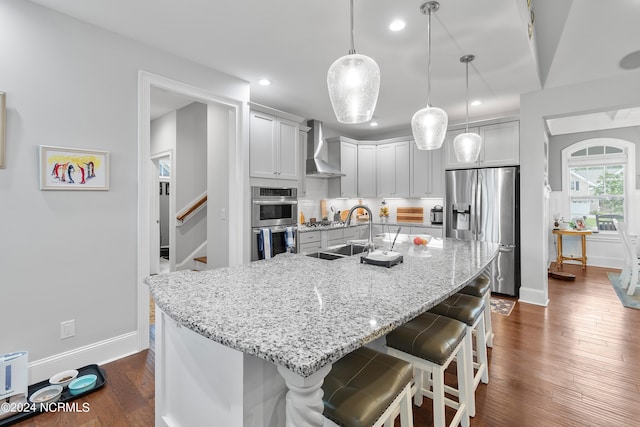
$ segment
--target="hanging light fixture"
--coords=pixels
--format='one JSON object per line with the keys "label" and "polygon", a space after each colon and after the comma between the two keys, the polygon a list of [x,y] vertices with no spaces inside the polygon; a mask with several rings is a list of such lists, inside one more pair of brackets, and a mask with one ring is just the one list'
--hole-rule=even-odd
{"label": "hanging light fixture", "polygon": [[412,131],[417,148],[423,150],[433,150],[441,147],[446,133],[448,122],[448,117],[445,111],[439,108],[431,106],[430,94],[431,88],[431,15],[439,9],[439,2],[435,1],[428,1],[419,8],[421,12],[428,15],[428,67],[427,90],[427,107],[416,112],[413,116],[411,121]]}
{"label": "hanging light fixture", "polygon": [[469,116],[469,63],[475,59],[475,55],[465,55],[460,58],[460,62],[467,64],[466,65],[466,128],[465,133],[456,136],[453,143],[454,152],[458,162],[467,163],[471,163],[477,161],[481,146],[481,138],[479,134],[475,133],[470,133],[468,128]]}
{"label": "hanging light fixture", "polygon": [[350,0],[351,28],[351,47],[348,54],[338,59],[330,66],[327,76],[327,84],[332,107],[339,123],[355,124],[367,122],[372,118],[377,101],[380,84],[380,69],[376,62],[368,56],[357,54],[354,47],[354,33],[353,0]]}

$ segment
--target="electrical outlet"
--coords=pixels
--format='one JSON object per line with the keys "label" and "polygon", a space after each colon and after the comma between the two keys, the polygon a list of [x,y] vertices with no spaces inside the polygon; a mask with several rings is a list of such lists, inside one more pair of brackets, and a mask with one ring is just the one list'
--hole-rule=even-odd
{"label": "electrical outlet", "polygon": [[75,320],[67,320],[69,321],[64,321],[60,323],[60,331],[61,339],[64,339],[69,338],[75,336]]}

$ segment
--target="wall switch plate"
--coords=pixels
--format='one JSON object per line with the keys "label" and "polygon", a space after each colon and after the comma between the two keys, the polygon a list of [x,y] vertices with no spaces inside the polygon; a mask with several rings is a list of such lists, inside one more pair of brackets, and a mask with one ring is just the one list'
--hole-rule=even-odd
{"label": "wall switch plate", "polygon": [[64,339],[69,338],[75,336],[75,320],[67,320],[69,321],[64,321],[60,323],[60,331],[61,339]]}

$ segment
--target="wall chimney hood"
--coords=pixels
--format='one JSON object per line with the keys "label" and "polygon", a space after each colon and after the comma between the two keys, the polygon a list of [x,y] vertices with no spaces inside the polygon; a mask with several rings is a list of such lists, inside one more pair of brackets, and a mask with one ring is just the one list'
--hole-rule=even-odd
{"label": "wall chimney hood", "polygon": [[331,165],[326,161],[320,158],[324,142],[322,131],[322,123],[317,120],[309,120],[306,125],[311,128],[307,142],[306,175],[316,177],[328,177],[326,178],[346,176],[346,174],[342,173],[339,169]]}

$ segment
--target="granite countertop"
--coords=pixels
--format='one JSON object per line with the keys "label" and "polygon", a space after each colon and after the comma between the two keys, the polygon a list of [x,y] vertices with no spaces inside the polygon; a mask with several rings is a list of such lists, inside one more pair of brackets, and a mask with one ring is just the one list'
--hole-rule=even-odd
{"label": "granite countertop", "polygon": [[285,367],[305,378],[357,348],[384,335],[459,290],[482,271],[497,254],[499,244],[443,239],[441,248],[431,247],[420,249],[406,243],[395,246],[404,256],[404,262],[390,268],[361,264],[358,255],[334,261],[317,259],[298,254],[280,254],[273,259],[253,262],[245,265],[204,271],[183,271],[153,276],[144,279],[155,301],[162,311],[178,323],[205,337],[229,347]]}

